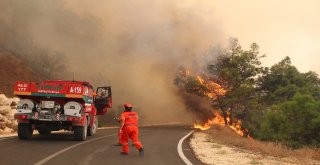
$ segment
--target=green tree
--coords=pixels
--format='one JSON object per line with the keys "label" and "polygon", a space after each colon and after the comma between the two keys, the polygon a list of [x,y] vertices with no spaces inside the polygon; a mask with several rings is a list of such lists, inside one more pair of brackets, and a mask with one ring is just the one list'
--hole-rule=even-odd
{"label": "green tree", "polygon": [[261,125],[261,131],[257,133],[258,137],[263,140],[279,141],[290,146],[295,148],[300,147],[305,144],[314,146],[319,147],[320,145],[320,102],[315,100],[311,95],[304,95],[299,93],[294,96],[292,100],[284,102],[272,107],[272,110],[268,111]]}
{"label": "green tree", "polygon": [[258,84],[262,93],[263,98],[267,104],[279,103],[292,98],[298,92],[305,94],[310,94],[315,97],[319,98],[319,88],[320,82],[317,74],[313,72],[304,73],[300,73],[297,68],[292,65],[289,57],[287,57],[277,64],[272,66],[271,68],[265,68],[262,75],[259,80]]}
{"label": "green tree", "polygon": [[270,68],[264,68],[263,73],[259,78],[257,87],[260,92],[260,104],[264,105],[264,109],[262,109],[262,114],[257,118],[262,121],[257,127],[253,129],[256,137],[265,140],[278,141],[293,147],[299,147],[304,144],[319,146],[320,135],[319,134],[319,116],[320,112],[319,106],[320,82],[317,74],[313,72],[301,73],[292,65],[289,57],[287,57]]}
{"label": "green tree", "polygon": [[[209,74],[205,75],[200,75],[206,79],[204,80],[200,80],[195,76],[186,76],[186,74],[179,75],[175,80],[175,84],[181,89],[189,93],[192,93],[211,100],[215,109],[221,109],[224,119],[226,125],[232,125],[234,117],[242,119],[246,117],[249,109],[252,109],[253,105],[257,105],[255,102],[257,101],[256,97],[257,93],[255,86],[256,86],[257,77],[261,72],[262,70],[260,58],[264,56],[259,56],[259,48],[257,44],[252,43],[249,50],[243,50],[237,39],[231,39],[230,46],[223,50],[218,51],[218,59],[209,63],[207,68]],[[219,84],[223,89],[227,90],[226,94],[221,94],[216,88],[218,88],[209,84],[211,83],[204,83],[200,81],[209,81]],[[214,92],[216,97],[211,98],[208,94]],[[230,117],[230,121],[227,120],[228,114]],[[213,54],[216,55],[217,51]]]}
{"label": "green tree", "polygon": [[219,107],[223,113],[225,120],[227,125],[227,113],[231,114],[230,115],[230,121],[229,125],[233,123],[233,116],[237,116],[237,118],[243,119],[251,108],[252,103],[255,102],[256,92],[255,85],[257,80],[257,76],[261,73],[262,69],[261,65],[260,58],[265,56],[259,56],[259,47],[256,43],[252,43],[249,50],[243,50],[237,39],[232,39],[230,48],[227,49],[221,53],[216,61],[208,65],[208,69],[211,75],[214,79],[214,81],[218,82],[224,88],[228,90],[225,96],[219,97],[218,96],[217,100]]}

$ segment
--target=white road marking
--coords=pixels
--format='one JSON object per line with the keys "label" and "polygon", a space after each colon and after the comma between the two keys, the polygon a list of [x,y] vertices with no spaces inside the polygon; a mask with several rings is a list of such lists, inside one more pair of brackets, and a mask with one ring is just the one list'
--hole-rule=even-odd
{"label": "white road marking", "polygon": [[55,154],[50,155],[47,157],[43,159],[36,163],[34,164],[37,165],[42,165],[50,160],[63,153],[71,149],[81,145],[84,144],[99,140],[100,139],[109,137],[118,135],[116,134],[110,134],[112,135],[108,135],[97,138],[82,142],[83,143],[78,143],[69,147],[63,149],[59,151],[54,153]]}
{"label": "white road marking", "polygon": [[13,137],[17,136],[17,133],[12,133],[10,134],[6,134],[0,135],[0,139],[4,138]]}
{"label": "white road marking", "polygon": [[[18,136],[17,133],[12,133],[14,134],[8,134],[0,135],[0,140],[3,140],[15,138]],[[100,130],[100,129],[104,130],[105,129],[111,129],[120,128],[118,127],[98,127],[100,128],[96,128]],[[70,132],[72,131],[67,131],[61,130],[59,131],[52,131],[55,133],[59,133]],[[37,135],[40,134],[36,131],[37,132],[33,132],[33,135]]]}
{"label": "white road marking", "polygon": [[99,127],[96,129],[100,130],[111,129],[119,128],[119,126],[115,127]]}
{"label": "white road marking", "polygon": [[160,126],[169,126],[176,125],[174,126],[183,125],[187,125],[185,123],[179,122],[166,122],[168,123],[163,123],[149,124],[140,125],[140,127],[145,127]]}
{"label": "white road marking", "polygon": [[195,131],[191,131],[190,133],[185,136],[181,139],[180,140],[177,147],[178,153],[181,159],[184,161],[186,165],[193,165],[187,158],[184,154],[182,148],[183,141],[193,133]]}
{"label": "white road marking", "polygon": [[3,137],[5,138],[0,138],[0,142],[2,140],[12,139],[17,137]]}

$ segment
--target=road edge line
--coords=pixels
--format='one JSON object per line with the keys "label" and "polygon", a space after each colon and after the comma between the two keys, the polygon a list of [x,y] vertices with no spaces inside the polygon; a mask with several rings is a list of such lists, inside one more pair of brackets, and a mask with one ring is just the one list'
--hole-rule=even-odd
{"label": "road edge line", "polygon": [[0,141],[9,139],[13,139],[17,137],[15,136],[11,137],[4,137],[0,138]]}
{"label": "road edge line", "polygon": [[187,135],[180,139],[179,144],[178,142],[177,150],[180,157],[184,162],[186,165],[193,165],[184,154],[182,148],[183,141],[191,135],[194,131],[194,130],[190,132],[187,134]]}
{"label": "road edge line", "polygon": [[42,165],[50,160],[63,153],[71,149],[81,145],[84,144],[91,142],[96,141],[100,139],[109,137],[117,135],[118,134],[110,134],[112,135],[108,135],[100,137],[86,141],[82,142],[83,143],[78,143],[74,145],[70,146],[52,154],[41,160],[35,163],[35,165]]}

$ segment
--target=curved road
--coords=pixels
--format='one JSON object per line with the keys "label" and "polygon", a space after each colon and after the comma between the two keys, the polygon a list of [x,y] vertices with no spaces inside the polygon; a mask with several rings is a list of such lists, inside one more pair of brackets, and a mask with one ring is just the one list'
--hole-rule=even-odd
{"label": "curved road", "polygon": [[[0,164],[22,164],[26,165],[31,164],[60,164],[77,165],[102,164],[123,165],[127,164],[134,165],[150,164],[151,165],[183,165],[184,163],[179,156],[177,150],[178,141],[192,130],[186,126],[153,126],[149,127],[140,128],[140,139],[145,149],[145,153],[144,157],[139,157],[138,151],[132,146],[130,146],[129,155],[120,155],[121,147],[113,145],[117,143],[117,129],[104,129],[98,130],[96,135],[92,137],[88,137],[87,141],[81,142],[77,141],[73,141],[73,137],[71,133],[55,133],[47,136],[35,135],[29,140],[20,140],[16,137],[3,139],[0,139]],[[186,144],[183,144],[183,149],[184,153],[193,164],[201,164],[195,158]]]}

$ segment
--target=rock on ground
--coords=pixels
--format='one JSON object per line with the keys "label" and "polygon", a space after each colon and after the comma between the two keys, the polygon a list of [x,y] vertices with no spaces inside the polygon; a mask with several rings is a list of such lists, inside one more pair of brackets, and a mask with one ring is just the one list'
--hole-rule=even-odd
{"label": "rock on ground", "polygon": [[17,122],[14,118],[14,114],[16,110],[16,106],[19,100],[19,98],[7,98],[4,94],[0,94],[0,134],[9,134],[15,132],[17,129]]}

